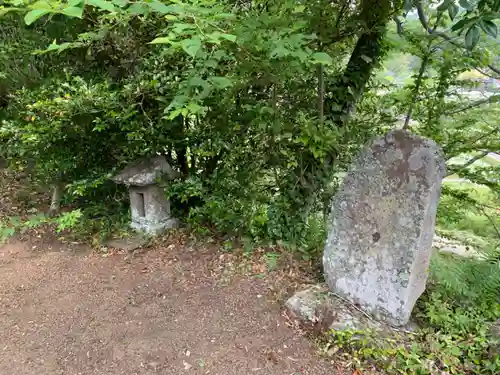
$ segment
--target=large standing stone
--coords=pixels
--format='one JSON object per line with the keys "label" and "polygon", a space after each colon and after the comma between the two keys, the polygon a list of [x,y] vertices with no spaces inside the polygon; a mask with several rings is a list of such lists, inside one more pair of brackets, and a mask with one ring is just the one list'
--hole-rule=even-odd
{"label": "large standing stone", "polygon": [[440,147],[434,142],[402,130],[396,130],[368,144],[357,157],[333,203],[328,237],[323,258],[325,277],[330,289],[354,303],[377,318],[399,326],[407,323],[416,300],[424,291],[428,273],[436,212],[440,194],[442,180],[445,174],[445,164]]}

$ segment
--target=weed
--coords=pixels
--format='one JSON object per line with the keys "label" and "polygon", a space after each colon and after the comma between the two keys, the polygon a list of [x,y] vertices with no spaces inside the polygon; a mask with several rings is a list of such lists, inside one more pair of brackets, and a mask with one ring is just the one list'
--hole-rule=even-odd
{"label": "weed", "polygon": [[270,272],[276,269],[280,256],[281,255],[275,252],[268,252],[264,254],[264,256],[266,263],[268,272]]}

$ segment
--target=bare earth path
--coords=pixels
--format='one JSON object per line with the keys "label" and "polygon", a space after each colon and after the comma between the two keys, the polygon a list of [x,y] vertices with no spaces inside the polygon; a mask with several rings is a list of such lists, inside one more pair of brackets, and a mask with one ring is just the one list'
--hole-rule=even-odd
{"label": "bare earth path", "polygon": [[218,266],[221,255],[207,250],[169,246],[149,252],[141,256],[128,258],[120,254],[107,257],[94,253],[78,254],[64,248],[32,252],[31,245],[14,243],[0,247],[0,374],[37,375],[199,374],[242,375],[251,374],[330,375],[339,374],[334,365],[320,359],[314,352],[309,342],[286,325],[278,304],[270,299],[265,280],[228,273],[227,268]]}

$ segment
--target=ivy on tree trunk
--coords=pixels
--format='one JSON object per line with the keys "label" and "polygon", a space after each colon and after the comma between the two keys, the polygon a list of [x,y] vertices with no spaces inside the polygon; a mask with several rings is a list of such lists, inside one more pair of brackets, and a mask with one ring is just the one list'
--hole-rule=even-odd
{"label": "ivy on tree trunk", "polygon": [[336,83],[336,87],[331,87],[329,91],[333,94],[327,102],[327,107],[329,110],[329,116],[333,123],[339,126],[343,126],[345,122],[349,117],[354,109],[356,104],[361,98],[366,86],[372,75],[373,70],[378,64],[384,53],[383,41],[391,15],[392,10],[391,1],[387,0],[365,0],[362,4],[362,9],[360,15],[362,21],[366,28],[362,34],[358,39],[343,74]]}

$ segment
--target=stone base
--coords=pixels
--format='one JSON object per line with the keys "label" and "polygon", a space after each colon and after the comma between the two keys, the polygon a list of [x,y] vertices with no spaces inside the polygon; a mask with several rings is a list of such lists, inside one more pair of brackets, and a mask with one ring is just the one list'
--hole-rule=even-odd
{"label": "stone base", "polygon": [[161,234],[167,230],[167,229],[178,228],[180,225],[179,219],[172,218],[165,221],[158,223],[133,222],[129,225],[135,230],[146,233],[146,234],[155,236]]}
{"label": "stone base", "polygon": [[[286,301],[286,306],[291,316],[305,327],[314,329],[315,331],[342,330],[350,329],[355,330],[391,331],[393,328],[386,324],[374,319],[351,304],[341,299],[330,293],[328,287],[321,285],[315,285],[303,291],[298,292]],[[412,330],[416,327],[407,324],[402,330]]]}

